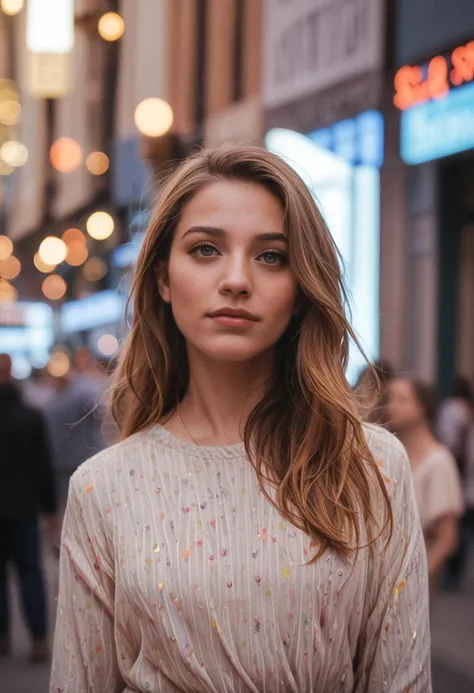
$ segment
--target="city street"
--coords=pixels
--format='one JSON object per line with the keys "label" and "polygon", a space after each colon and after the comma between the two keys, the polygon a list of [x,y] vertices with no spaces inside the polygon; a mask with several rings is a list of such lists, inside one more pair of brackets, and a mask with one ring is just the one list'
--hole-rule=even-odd
{"label": "city street", "polygon": [[[471,551],[471,561],[464,588],[459,593],[447,594],[440,594],[433,618],[432,650],[433,654],[433,675],[434,693],[474,693],[474,660],[472,646],[474,639],[474,551]],[[48,693],[49,665],[30,665],[26,660],[28,649],[28,639],[20,619],[15,590],[13,590],[14,602],[14,656],[10,659],[0,660],[0,686],[2,693]],[[50,557],[47,561],[50,592],[51,596],[56,587],[56,562]],[[51,599],[51,617],[53,617],[54,599]]]}
{"label": "city street", "polygon": [[[462,515],[471,529],[474,495],[474,0],[0,0],[0,554],[2,579],[0,693],[49,693],[56,612],[58,641],[76,662],[67,635],[91,646],[80,665],[94,671],[88,693],[111,693],[99,657],[113,649],[101,612],[77,586],[77,565],[64,565],[63,584],[75,613],[58,607],[58,532],[72,473],[93,458],[72,484],[71,531],[96,570],[114,571],[115,633],[125,632],[135,647],[134,623],[146,624],[140,653],[117,656],[131,691],[198,690],[197,678],[218,693],[295,688],[310,693],[474,693],[474,529],[462,582],[454,589],[447,578],[430,597],[411,578],[425,536],[430,570],[439,572],[449,559]],[[393,498],[393,543],[365,569],[348,571],[342,561],[348,526],[367,517],[364,535],[378,534],[380,488],[373,492],[368,445],[379,470],[378,480]],[[43,517],[49,639],[31,640],[22,613],[19,582],[4,556],[16,556],[30,631],[44,634],[46,609],[38,563],[37,515]],[[386,427],[406,450],[415,493],[409,496],[398,447],[374,429],[365,437],[364,421]],[[85,693],[65,658],[51,692]],[[330,554],[300,572],[315,546],[328,546]],[[406,540],[406,570],[397,571],[398,535]],[[417,506],[421,529],[417,546],[407,525]],[[115,536],[112,543],[101,535],[102,511]],[[431,664],[432,691],[420,682]],[[5,582],[12,612],[6,627]],[[268,484],[273,507],[260,486]]]}

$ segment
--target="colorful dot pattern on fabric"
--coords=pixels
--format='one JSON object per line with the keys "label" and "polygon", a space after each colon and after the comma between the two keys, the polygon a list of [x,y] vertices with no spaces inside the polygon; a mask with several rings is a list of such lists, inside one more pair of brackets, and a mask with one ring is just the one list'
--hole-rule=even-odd
{"label": "colorful dot pattern on fabric", "polygon": [[[387,433],[368,426],[367,435],[393,501],[395,527],[387,552],[362,550],[348,561],[329,551],[313,562],[319,546],[279,514],[261,491],[253,468],[245,456],[244,445],[216,448],[202,448],[179,441],[158,425],[96,456],[81,467],[73,476],[63,532],[56,635],[50,690],[65,693],[111,693],[116,690],[132,693],[224,692],[309,693],[315,691],[382,693],[391,690],[430,693],[429,641],[425,554],[411,487],[409,467],[400,445]],[[362,636],[370,618],[369,651],[359,652],[360,671],[354,670],[355,653],[366,641]],[[375,516],[380,517],[381,499],[376,495]]]}

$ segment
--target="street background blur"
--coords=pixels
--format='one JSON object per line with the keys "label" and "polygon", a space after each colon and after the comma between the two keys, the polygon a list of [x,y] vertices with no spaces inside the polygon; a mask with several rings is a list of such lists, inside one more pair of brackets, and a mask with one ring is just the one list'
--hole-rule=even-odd
{"label": "street background blur", "polygon": [[[60,518],[71,473],[82,461],[115,440],[115,431],[105,412],[107,379],[128,325],[124,309],[144,232],[166,176],[178,162],[198,147],[244,142],[269,148],[289,160],[312,189],[343,258],[354,327],[370,357],[390,365],[390,372],[408,374],[436,386],[442,401],[452,394],[451,383],[460,375],[472,389],[474,373],[474,0],[0,0],[0,353],[10,354],[14,381],[26,403],[42,412],[50,441]],[[443,582],[433,606],[433,663],[435,693],[474,692],[474,541],[469,529],[463,534],[466,549],[461,574]],[[10,655],[0,659],[0,687],[9,693],[47,693],[49,664],[26,664],[31,641],[20,619],[14,580],[9,580],[12,631]],[[51,626],[57,585],[57,529],[42,532]],[[474,481],[467,471],[461,475],[466,506],[474,509]],[[364,361],[354,349],[347,373],[353,385]],[[472,393],[465,435],[472,441]]]}

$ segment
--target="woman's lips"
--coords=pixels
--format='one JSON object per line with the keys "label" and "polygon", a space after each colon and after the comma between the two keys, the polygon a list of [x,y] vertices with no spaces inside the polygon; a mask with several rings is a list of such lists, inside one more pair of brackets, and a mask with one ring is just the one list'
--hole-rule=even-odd
{"label": "woman's lips", "polygon": [[252,326],[256,321],[243,316],[217,315],[210,318],[217,323],[223,326],[237,328],[246,328]]}

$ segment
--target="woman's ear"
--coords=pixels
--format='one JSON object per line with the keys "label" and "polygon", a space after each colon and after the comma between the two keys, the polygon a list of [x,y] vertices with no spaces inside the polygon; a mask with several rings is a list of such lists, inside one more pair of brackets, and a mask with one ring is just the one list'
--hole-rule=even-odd
{"label": "woman's ear", "polygon": [[170,289],[169,282],[168,268],[167,263],[160,263],[156,270],[157,282],[160,295],[163,301],[167,303],[171,303],[171,293]]}

